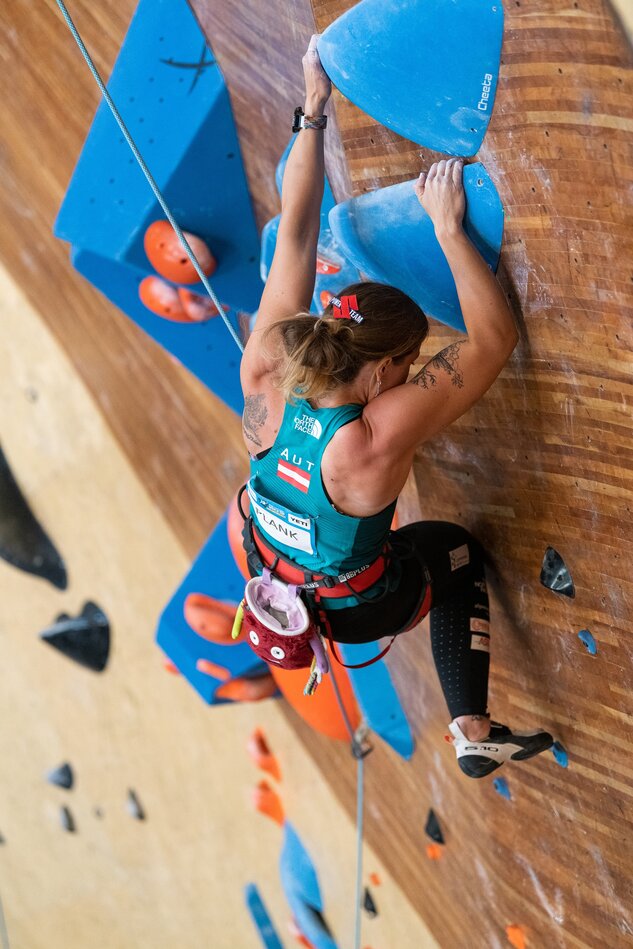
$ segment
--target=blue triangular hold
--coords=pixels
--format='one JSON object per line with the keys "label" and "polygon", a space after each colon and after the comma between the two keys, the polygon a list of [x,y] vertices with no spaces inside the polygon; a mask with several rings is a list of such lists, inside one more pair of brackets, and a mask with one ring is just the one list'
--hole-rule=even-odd
{"label": "blue triangular hold", "polygon": [[464,156],[475,154],[481,145],[492,112],[499,70],[503,31],[503,8],[501,0],[363,0],[331,24],[320,38],[318,48],[322,63],[331,80],[344,95],[379,122],[401,135],[431,149]]}
{"label": "blue triangular hold", "polygon": [[[454,281],[447,261],[435,236],[433,223],[420,204],[414,190],[415,181],[409,181],[359,196],[336,206],[330,213],[329,219],[332,231],[347,258],[370,279],[395,286],[412,297],[427,314],[446,324],[463,331],[465,327]],[[484,167],[478,162],[464,167],[463,178],[467,202],[464,224],[466,232],[491,268],[496,271],[503,232],[503,208],[495,187]]]}

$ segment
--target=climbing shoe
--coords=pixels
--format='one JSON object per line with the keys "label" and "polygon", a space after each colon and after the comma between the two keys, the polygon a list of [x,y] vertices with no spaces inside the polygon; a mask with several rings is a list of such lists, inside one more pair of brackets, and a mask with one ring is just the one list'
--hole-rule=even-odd
{"label": "climbing shoe", "polygon": [[458,763],[462,771],[471,778],[483,777],[493,772],[507,760],[526,760],[550,748],[554,740],[549,733],[542,731],[527,735],[514,734],[507,726],[491,721],[490,734],[483,740],[469,741],[456,723],[450,723],[449,729],[453,736],[452,743],[457,755]]}

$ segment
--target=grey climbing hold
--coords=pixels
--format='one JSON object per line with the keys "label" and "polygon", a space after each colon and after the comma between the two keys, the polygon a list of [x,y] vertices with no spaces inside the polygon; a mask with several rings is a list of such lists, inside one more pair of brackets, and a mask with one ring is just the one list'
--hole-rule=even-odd
{"label": "grey climbing hold", "polygon": [[595,640],[590,631],[586,629],[582,629],[578,634],[578,637],[586,647],[590,655],[597,655],[597,645]]}
{"label": "grey climbing hold", "polygon": [[72,789],[74,781],[74,776],[72,768],[69,763],[65,763],[48,772],[46,777],[49,783],[56,785],[65,789]]}
{"label": "grey climbing hold", "polygon": [[130,789],[128,793],[127,806],[128,811],[133,818],[142,821],[146,819],[146,816],[143,808],[135,792]]}
{"label": "grey climbing hold", "polygon": [[547,588],[570,598],[575,598],[575,588],[569,571],[561,555],[553,547],[548,547],[545,553],[541,570],[540,580],[541,584]]}
{"label": "grey climbing hold", "polygon": [[444,844],[445,842],[437,817],[431,808],[428,813],[425,829],[426,834],[434,841],[440,844]]}
{"label": "grey climbing hold", "polygon": [[375,918],[378,914],[378,910],[375,903],[370,891],[368,887],[366,887],[364,893],[363,907],[367,913],[370,918]]}
{"label": "grey climbing hold", "polygon": [[61,613],[54,624],[40,633],[40,638],[74,661],[94,671],[101,672],[107,665],[110,642],[110,629],[108,620],[102,609],[94,603],[87,601],[77,619]]}
{"label": "grey climbing hold", "polygon": [[61,824],[64,830],[70,833],[76,833],[76,826],[72,815],[69,809],[65,806],[60,808],[60,818]]}
{"label": "grey climbing hold", "polygon": [[45,579],[58,588],[63,590],[67,589],[68,581],[66,567],[59,553],[31,510],[12,473],[5,455],[0,447],[0,556],[14,567]]}

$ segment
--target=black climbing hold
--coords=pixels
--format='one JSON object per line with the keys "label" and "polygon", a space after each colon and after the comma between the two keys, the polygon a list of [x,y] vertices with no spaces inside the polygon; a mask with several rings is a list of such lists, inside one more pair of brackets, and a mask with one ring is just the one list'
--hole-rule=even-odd
{"label": "black climbing hold", "polygon": [[98,819],[102,819],[104,815],[103,810],[99,807],[94,807],[93,812],[94,816]]}
{"label": "black climbing hold", "polygon": [[66,789],[70,789],[73,787],[74,779],[73,769],[69,763],[65,763],[47,773],[47,780],[52,784]]}
{"label": "black climbing hold", "polygon": [[0,846],[4,845],[6,844],[6,840],[3,834],[1,832],[0,835]]}
{"label": "black climbing hold", "polygon": [[369,888],[365,887],[363,906],[368,915],[372,918],[374,918],[378,915],[378,911],[375,903],[370,892]]}
{"label": "black climbing hold", "polygon": [[332,939],[332,932],[327,923],[321,911],[309,903],[304,902],[304,910],[307,915],[312,916],[312,920],[310,926],[310,932],[319,931],[324,935]]}
{"label": "black climbing hold", "polygon": [[64,830],[70,833],[76,833],[76,826],[72,815],[69,809],[65,806],[60,808],[60,818],[61,824]]}
{"label": "black climbing hold", "polygon": [[430,809],[428,815],[425,827],[426,834],[435,842],[441,844],[445,843],[443,836],[437,817],[432,809]]}
{"label": "black climbing hold", "polygon": [[59,589],[66,589],[68,582],[66,567],[59,553],[32,512],[11,471],[6,457],[0,447],[0,556],[16,568],[46,579]]}
{"label": "black climbing hold", "polygon": [[575,598],[575,590],[572,578],[566,565],[560,554],[553,547],[548,547],[545,553],[541,570],[540,581],[542,585],[551,590],[571,598]]}
{"label": "black climbing hold", "polygon": [[103,611],[95,603],[87,602],[78,618],[72,618],[65,614],[60,614],[54,624],[40,633],[40,638],[74,661],[97,672],[102,672],[108,661],[110,638],[109,622]]}
{"label": "black climbing hold", "polygon": [[130,789],[128,793],[127,806],[129,812],[133,818],[142,821],[146,819],[146,816],[144,811],[135,792]]}

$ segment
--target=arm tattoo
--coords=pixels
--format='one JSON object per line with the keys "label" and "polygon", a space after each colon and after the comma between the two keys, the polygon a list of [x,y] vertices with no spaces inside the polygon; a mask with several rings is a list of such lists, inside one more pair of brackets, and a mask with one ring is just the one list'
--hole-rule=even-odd
{"label": "arm tattoo", "polygon": [[257,395],[246,395],[243,416],[243,429],[244,433],[249,440],[259,447],[262,445],[259,435],[259,431],[266,421],[268,416],[268,411],[264,394]]}
{"label": "arm tattoo", "polygon": [[451,378],[451,384],[458,388],[462,388],[464,384],[463,375],[459,368],[459,353],[462,343],[458,342],[451,345],[435,355],[410,382],[428,390],[437,384],[439,372],[445,371]]}

